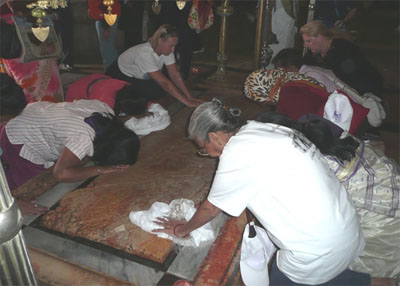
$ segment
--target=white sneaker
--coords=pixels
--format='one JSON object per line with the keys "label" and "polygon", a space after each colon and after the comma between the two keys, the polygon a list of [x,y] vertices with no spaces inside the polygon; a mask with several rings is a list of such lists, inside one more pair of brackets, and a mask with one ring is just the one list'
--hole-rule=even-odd
{"label": "white sneaker", "polygon": [[171,123],[169,114],[162,106],[156,103],[152,103],[148,109],[149,112],[152,112],[152,115],[137,119],[138,118],[133,117],[125,122],[125,126],[129,129],[133,131],[138,135],[144,136],[152,132],[162,130],[169,126],[170,122]]}

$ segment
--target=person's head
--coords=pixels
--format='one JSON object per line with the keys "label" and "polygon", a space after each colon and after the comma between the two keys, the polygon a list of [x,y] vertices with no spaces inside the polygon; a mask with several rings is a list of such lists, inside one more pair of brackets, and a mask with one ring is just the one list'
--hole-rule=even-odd
{"label": "person's head", "polygon": [[330,125],[334,123],[327,122],[327,120],[316,115],[307,117],[304,117],[303,121],[299,122],[294,121],[287,116],[276,112],[263,112],[256,117],[256,121],[267,123],[272,123],[294,129],[300,132],[318,148],[322,154],[334,156],[343,161],[347,161],[354,157],[356,150],[359,144],[352,137],[348,137],[341,139],[335,135],[332,131],[333,126]]}
{"label": "person's head", "polygon": [[241,113],[240,109],[231,108],[225,105],[218,99],[214,98],[211,102],[206,102],[199,105],[193,112],[190,119],[188,130],[189,138],[193,140],[212,157],[216,157],[220,156],[226,144],[230,138],[239,129],[243,122],[240,117]]}
{"label": "person's head", "polygon": [[138,137],[135,133],[124,126],[123,123],[114,116],[107,114],[94,113],[93,115],[84,120],[95,130],[96,134],[95,138],[93,142],[94,148],[94,153],[92,159],[97,165],[133,165],[137,160],[140,145],[140,141]]}
{"label": "person's head", "polygon": [[24,93],[22,89],[15,81],[15,80],[8,75],[0,72],[0,114],[9,115],[17,115],[26,107],[27,103]]}
{"label": "person's head", "polygon": [[144,113],[146,110],[147,105],[149,101],[149,98],[140,94],[137,94],[134,90],[133,85],[128,84],[116,92],[114,108],[114,111],[116,115],[123,113],[127,115],[134,116]]}
{"label": "person's head", "polygon": [[287,49],[282,49],[272,60],[272,65],[273,63],[275,67],[284,69],[287,71],[291,71],[298,72],[302,65],[302,52],[297,49],[293,48],[285,48]]}
{"label": "person's head", "polygon": [[154,51],[159,55],[166,55],[166,56],[174,52],[176,47],[178,43],[178,33],[177,28],[173,26],[168,24],[162,24],[156,31],[149,39],[148,41],[151,45]]}
{"label": "person's head", "polygon": [[300,128],[296,121],[294,121],[289,117],[283,114],[277,112],[271,111],[268,111],[260,113],[255,120],[259,122],[266,123],[272,123],[283,126],[293,129],[299,130]]}
{"label": "person's head", "polygon": [[329,43],[333,37],[332,31],[327,28],[323,22],[319,20],[315,20],[308,23],[304,25],[300,28],[300,32],[307,48],[313,53],[318,53],[325,52],[325,49],[329,48],[328,42]]}

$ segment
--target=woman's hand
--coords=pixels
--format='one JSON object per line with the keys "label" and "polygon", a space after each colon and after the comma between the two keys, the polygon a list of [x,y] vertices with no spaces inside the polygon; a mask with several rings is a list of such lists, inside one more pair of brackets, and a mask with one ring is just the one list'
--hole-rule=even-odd
{"label": "woman's hand", "polygon": [[193,98],[188,98],[187,102],[186,103],[187,106],[192,107],[196,107],[201,104],[205,102],[203,100],[192,97]]}
{"label": "woman's hand", "polygon": [[184,220],[178,220],[162,217],[158,217],[157,220],[159,221],[155,221],[155,223],[164,228],[156,229],[151,230],[154,232],[160,232],[182,238],[187,237],[189,233],[187,233],[181,228],[185,225],[186,221]]}
{"label": "woman's hand", "polygon": [[19,205],[23,215],[40,215],[48,211],[48,208],[37,204],[35,200],[30,202],[25,201],[21,200],[17,200],[18,204]]}

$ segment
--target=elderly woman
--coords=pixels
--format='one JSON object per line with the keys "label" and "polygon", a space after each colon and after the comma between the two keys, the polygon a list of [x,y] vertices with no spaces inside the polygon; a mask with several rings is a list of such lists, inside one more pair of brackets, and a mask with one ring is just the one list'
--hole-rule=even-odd
{"label": "elderly woman", "polygon": [[[113,110],[104,103],[97,100],[79,100],[74,102],[53,103],[47,102],[39,102],[28,104],[21,114],[10,120],[7,124],[2,126],[0,134],[0,147],[4,150],[1,158],[5,165],[7,181],[11,190],[15,189],[31,178],[42,173],[47,169],[54,166],[53,173],[54,178],[60,182],[74,182],[86,179],[104,173],[120,172],[136,162],[140,144],[138,137],[134,132],[124,127],[123,123],[116,119],[113,115]],[[84,166],[90,158],[95,162],[97,166]]]}
{"label": "elderly woman", "polygon": [[366,242],[366,246],[363,252],[349,267],[354,270],[369,274],[373,277],[400,279],[400,212],[399,197],[400,179],[399,166],[372,147],[369,141],[362,141],[350,136],[339,138],[341,131],[337,132],[329,122],[323,119],[304,117],[300,122],[296,122],[281,114],[273,112],[266,112],[259,115],[257,121],[282,125],[302,132],[311,142],[315,144],[322,153],[330,168],[342,183],[350,195],[357,212],[360,217],[360,222]]}
{"label": "elderly woman", "polygon": [[362,53],[360,49],[351,42],[340,37],[342,36],[331,30],[328,30],[322,21],[312,21],[301,27],[300,32],[304,41],[308,51],[304,58],[304,64],[323,67],[332,70],[337,77],[356,90],[361,95],[370,92],[380,97],[383,87],[383,79],[376,69],[372,66]]}
{"label": "elderly woman", "polygon": [[356,213],[342,185],[331,173],[320,152],[301,134],[286,127],[250,121],[242,127],[239,118],[239,111],[225,106],[220,101],[215,100],[201,104],[195,109],[190,119],[188,131],[191,138],[212,157],[220,157],[219,165],[208,197],[188,222],[179,222],[165,218],[160,223],[164,228],[159,230],[183,238],[192,231],[208,222],[222,211],[237,217],[247,208],[251,211],[267,231],[272,241],[279,249],[277,253],[277,265],[280,271],[294,282],[310,284],[324,283],[341,274],[363,250],[364,242]]}
{"label": "elderly woman", "polygon": [[[286,115],[295,120],[306,114],[317,114],[323,116],[326,111],[326,105],[330,98],[330,95],[322,84],[312,78],[298,72],[290,71],[286,71],[280,67],[276,69],[266,70],[263,69],[255,71],[246,78],[244,86],[244,93],[246,97],[258,102],[269,102],[276,105],[276,111]],[[336,97],[346,97],[347,103],[338,105],[344,110],[340,118],[350,117],[350,125],[346,130],[353,134],[355,134],[368,113],[368,109],[359,104],[345,94]],[[332,115],[332,110],[328,112]],[[331,118],[334,116],[326,116]]]}
{"label": "elderly woman", "polygon": [[[178,70],[175,62],[174,53],[175,48],[178,43],[178,33],[176,28],[170,25],[161,25],[148,42],[134,46],[123,52],[107,71],[106,74],[114,78],[129,82],[131,82],[133,87],[137,94],[147,95],[152,100],[157,99],[166,92],[188,106],[194,107],[198,105],[202,102],[191,95],[184,82]],[[161,71],[165,64],[168,73],[169,79]]]}

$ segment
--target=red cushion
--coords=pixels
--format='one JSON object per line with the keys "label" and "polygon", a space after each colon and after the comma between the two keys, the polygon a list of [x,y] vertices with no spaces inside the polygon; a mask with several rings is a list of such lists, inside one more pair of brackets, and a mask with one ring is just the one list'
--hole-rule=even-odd
{"label": "red cushion", "polygon": [[[278,102],[276,107],[276,111],[289,116],[292,120],[297,120],[302,116],[309,113],[323,116],[325,104],[330,94],[325,89],[309,84],[301,82],[292,81],[285,84],[281,87]],[[339,90],[338,92],[347,96],[348,97],[353,108],[353,115],[350,128],[349,133],[354,134],[362,122],[366,117],[369,111],[370,110],[355,102],[346,94]]]}

